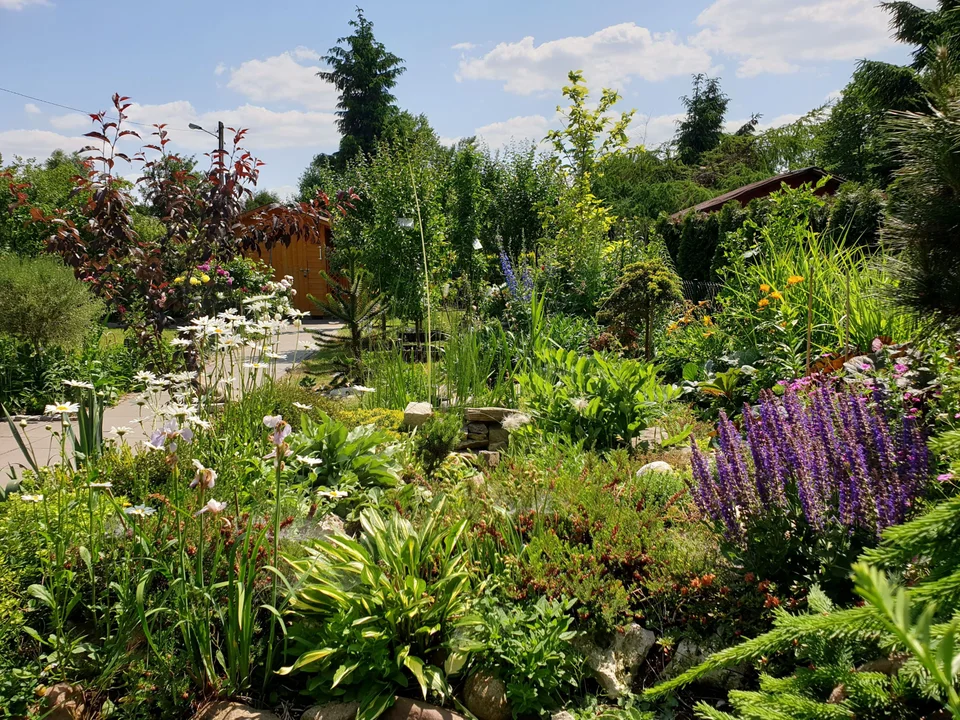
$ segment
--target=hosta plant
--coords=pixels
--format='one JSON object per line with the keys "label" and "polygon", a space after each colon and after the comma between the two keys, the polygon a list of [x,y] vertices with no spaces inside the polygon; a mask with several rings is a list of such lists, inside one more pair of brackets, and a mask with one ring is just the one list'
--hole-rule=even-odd
{"label": "hosta plant", "polygon": [[560,431],[597,449],[605,449],[627,444],[647,426],[651,420],[661,414],[664,406],[682,395],[678,387],[660,383],[656,366],[636,361],[606,357],[598,353],[582,356],[572,351],[555,349],[537,351],[536,357],[537,370],[518,375],[522,400],[543,425],[554,431]]}
{"label": "hosta plant", "polygon": [[302,419],[300,432],[290,437],[291,456],[287,464],[291,473],[315,486],[349,488],[387,487],[394,485],[399,477],[400,467],[394,456],[396,447],[390,434],[371,425],[359,426],[349,431],[344,424],[317,410],[318,422],[305,415]]}
{"label": "hosta plant", "polygon": [[[359,542],[343,536],[332,536],[310,551],[309,557],[291,562],[297,578],[290,606],[294,622],[289,634],[299,656],[280,673],[309,673],[304,692],[322,699],[356,700],[360,702],[359,720],[372,720],[392,704],[395,694],[415,686],[425,699],[431,692],[442,698],[449,694],[447,675],[459,669],[473,644],[462,630],[476,622],[469,615],[469,578],[464,538],[466,520],[449,527],[440,524],[444,506],[441,499],[417,529],[393,510],[384,514],[369,508],[361,514],[362,535]],[[445,667],[439,667],[439,650],[448,650]]]}

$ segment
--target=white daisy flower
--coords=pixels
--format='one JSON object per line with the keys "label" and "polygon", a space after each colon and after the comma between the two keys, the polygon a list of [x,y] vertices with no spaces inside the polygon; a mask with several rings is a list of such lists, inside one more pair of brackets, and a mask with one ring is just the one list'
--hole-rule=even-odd
{"label": "white daisy flower", "polygon": [[61,401],[54,404],[46,405],[44,412],[44,414],[50,415],[57,414],[70,414],[78,412],[80,406],[76,403],[72,403]]}

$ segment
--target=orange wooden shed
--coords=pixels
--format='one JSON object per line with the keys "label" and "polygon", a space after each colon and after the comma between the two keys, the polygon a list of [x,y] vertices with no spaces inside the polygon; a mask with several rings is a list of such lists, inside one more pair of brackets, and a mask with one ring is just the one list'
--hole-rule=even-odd
{"label": "orange wooden shed", "polygon": [[[293,277],[293,286],[297,291],[292,304],[298,309],[319,317],[326,313],[309,300],[308,294],[324,300],[328,292],[328,284],[323,273],[330,273],[329,250],[331,246],[331,226],[327,219],[319,219],[309,230],[294,229],[279,240],[265,241],[243,251],[243,256],[253,259],[262,259],[274,269],[274,280],[279,280],[288,275]],[[267,206],[243,213],[240,217],[240,222],[249,227],[263,227],[270,223],[271,215],[288,212],[287,208]]]}

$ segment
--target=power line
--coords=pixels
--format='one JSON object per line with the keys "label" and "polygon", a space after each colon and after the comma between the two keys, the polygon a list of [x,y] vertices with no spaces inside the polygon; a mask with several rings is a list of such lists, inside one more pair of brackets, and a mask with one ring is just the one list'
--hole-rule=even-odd
{"label": "power line", "polygon": [[[76,112],[86,115],[92,115],[88,111],[52,101],[36,97],[6,88],[0,86],[0,91],[38,102],[48,105]],[[124,118],[123,122],[145,127],[153,127],[153,124],[140,122]],[[182,131],[192,131],[192,129],[184,128],[169,128]],[[118,120],[115,118],[108,118],[112,120]]]}

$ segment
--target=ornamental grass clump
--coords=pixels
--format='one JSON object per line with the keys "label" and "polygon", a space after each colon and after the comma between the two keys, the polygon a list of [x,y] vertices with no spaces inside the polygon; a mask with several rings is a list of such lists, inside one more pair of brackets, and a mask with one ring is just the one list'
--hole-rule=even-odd
{"label": "ornamental grass clump", "polygon": [[745,407],[742,433],[722,412],[717,435],[717,453],[712,464],[694,443],[692,461],[694,481],[693,495],[702,512],[714,522],[722,532],[729,550],[750,570],[779,581],[805,579],[826,582],[832,568],[838,580],[845,579],[851,559],[865,547],[873,544],[885,528],[904,522],[923,493],[928,479],[928,455],[923,434],[913,416],[898,418],[888,413],[879,398],[823,386],[803,396],[789,388],[781,399],[769,393],[756,408]]}

